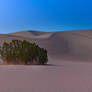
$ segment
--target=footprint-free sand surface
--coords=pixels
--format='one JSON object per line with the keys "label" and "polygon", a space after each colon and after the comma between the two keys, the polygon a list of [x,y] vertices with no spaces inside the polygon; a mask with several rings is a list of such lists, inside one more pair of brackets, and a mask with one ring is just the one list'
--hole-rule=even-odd
{"label": "footprint-free sand surface", "polygon": [[92,63],[80,62],[62,61],[57,61],[59,60],[55,61],[54,60],[54,64],[50,64],[45,66],[31,66],[17,65],[19,66],[11,65],[4,65],[0,66],[0,92],[92,92]]}

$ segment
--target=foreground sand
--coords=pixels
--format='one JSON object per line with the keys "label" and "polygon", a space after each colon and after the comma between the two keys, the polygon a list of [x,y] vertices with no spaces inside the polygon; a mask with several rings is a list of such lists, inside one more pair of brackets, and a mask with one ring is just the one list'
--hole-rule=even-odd
{"label": "foreground sand", "polygon": [[18,65],[20,66],[8,65],[1,65],[0,68],[0,92],[92,92],[92,63],[82,62],[78,62],[64,61],[58,60],[56,61],[54,60],[49,63],[52,63],[53,61],[53,64],[49,64],[48,66],[24,66]]}

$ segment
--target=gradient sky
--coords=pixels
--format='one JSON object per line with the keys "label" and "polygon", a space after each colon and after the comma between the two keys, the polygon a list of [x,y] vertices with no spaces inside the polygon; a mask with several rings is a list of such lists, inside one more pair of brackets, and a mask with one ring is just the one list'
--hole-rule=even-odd
{"label": "gradient sky", "polygon": [[0,33],[7,33],[19,31],[24,30],[32,30],[49,31],[60,31],[71,30],[92,29],[92,0],[0,0]]}

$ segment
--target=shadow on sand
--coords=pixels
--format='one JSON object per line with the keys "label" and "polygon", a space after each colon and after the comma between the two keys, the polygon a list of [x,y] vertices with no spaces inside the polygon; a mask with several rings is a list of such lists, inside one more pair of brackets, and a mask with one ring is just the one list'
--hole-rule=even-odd
{"label": "shadow on sand", "polygon": [[40,66],[51,67],[64,67],[64,65],[60,65],[54,64],[45,64],[43,65],[26,65],[29,66]]}
{"label": "shadow on sand", "polygon": [[52,64],[46,64],[41,66],[46,66],[57,67],[64,67],[64,65],[60,65]]}

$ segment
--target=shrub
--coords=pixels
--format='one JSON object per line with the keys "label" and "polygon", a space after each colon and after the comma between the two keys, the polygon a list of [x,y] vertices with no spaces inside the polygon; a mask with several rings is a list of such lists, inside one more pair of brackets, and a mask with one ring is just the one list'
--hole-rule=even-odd
{"label": "shrub", "polygon": [[2,58],[4,62],[16,64],[22,63],[20,64],[41,64],[42,65],[47,63],[48,61],[47,50],[43,48],[41,48],[37,45],[35,43],[31,43],[28,41],[24,40],[24,41],[17,40],[13,40],[9,43],[4,42],[0,50],[0,53]]}

